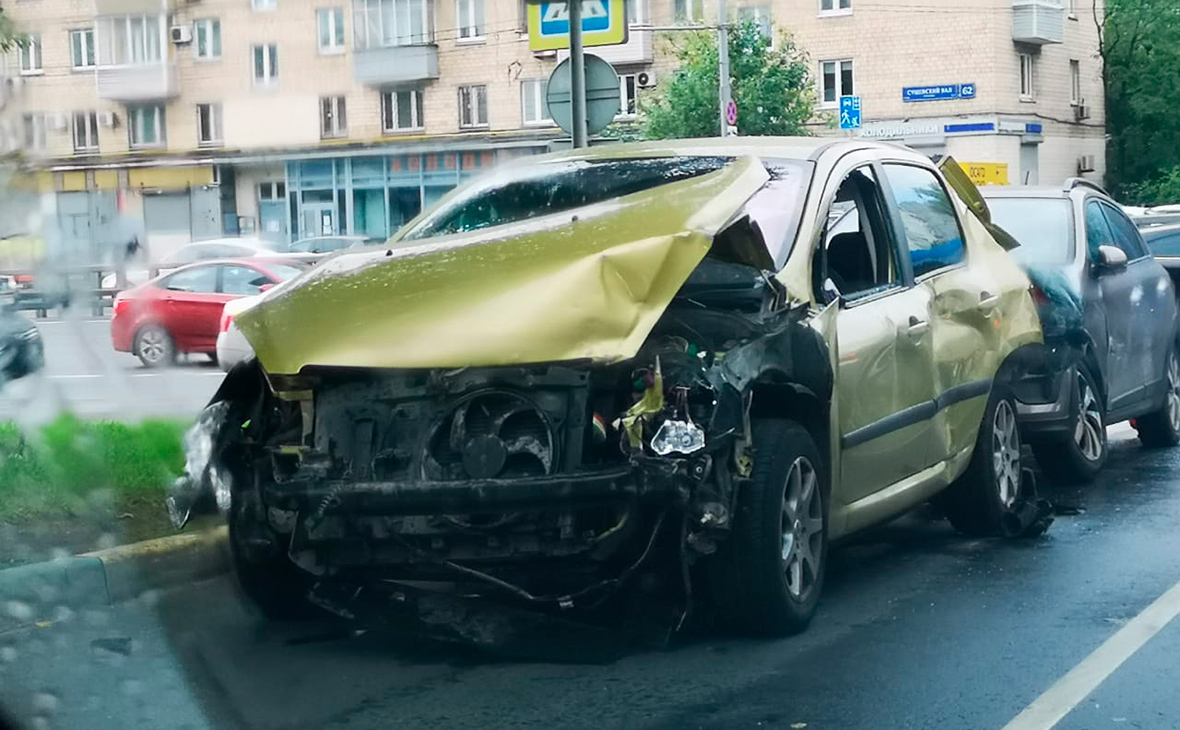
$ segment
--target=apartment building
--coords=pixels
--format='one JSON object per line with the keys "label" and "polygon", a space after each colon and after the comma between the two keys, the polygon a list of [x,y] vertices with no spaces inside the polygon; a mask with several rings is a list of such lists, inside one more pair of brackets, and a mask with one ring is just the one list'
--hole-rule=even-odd
{"label": "apartment building", "polygon": [[[23,151],[37,167],[46,232],[62,255],[92,257],[117,245],[129,219],[142,227],[151,255],[159,256],[190,240],[237,232],[286,240],[332,232],[384,237],[464,179],[513,157],[542,152],[563,136],[547,117],[544,100],[547,77],[564,54],[529,52],[524,0],[15,0],[5,8],[33,43],[6,60],[0,94],[0,145]],[[902,141],[933,153],[1004,166],[1013,182],[1054,182],[1083,170],[1101,176],[1104,140],[1100,65],[1090,0],[913,0],[729,0],[732,14],[792,32],[811,60],[822,116],[813,128],[816,134],[841,134],[823,123],[842,95],[861,95],[865,122],[861,136]],[[716,21],[716,0],[627,0],[631,37],[625,45],[592,49],[615,65],[620,75],[621,117],[635,116],[638,98],[675,70],[659,39],[673,26]]]}

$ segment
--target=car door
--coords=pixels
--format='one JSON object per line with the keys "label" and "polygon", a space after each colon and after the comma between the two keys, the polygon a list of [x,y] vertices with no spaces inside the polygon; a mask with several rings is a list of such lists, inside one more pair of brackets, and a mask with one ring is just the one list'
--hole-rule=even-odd
{"label": "car door", "polygon": [[933,362],[930,388],[934,411],[929,437],[930,460],[935,463],[960,455],[973,447],[985,407],[993,376],[999,364],[998,330],[992,320],[1005,294],[984,266],[973,266],[968,257],[964,228],[951,194],[935,170],[915,163],[885,162],[883,168],[893,214],[917,287],[930,301],[931,357]]}
{"label": "car door", "polygon": [[1145,384],[1144,374],[1138,367],[1138,358],[1133,355],[1137,348],[1147,346],[1144,336],[1129,324],[1133,317],[1133,292],[1136,287],[1136,272],[1129,266],[1120,269],[1106,270],[1099,268],[1099,248],[1103,246],[1117,246],[1113,230],[1105,213],[1103,204],[1097,196],[1089,196],[1083,203],[1084,222],[1089,275],[1094,283],[1096,294],[1095,311],[1089,315],[1103,320],[1099,329],[1105,331],[1105,342],[1099,344],[1106,352],[1098,354],[1107,390],[1107,409],[1110,415],[1134,406],[1135,401],[1144,397],[1140,388]]}
{"label": "car door", "polygon": [[834,497],[847,506],[916,474],[931,463],[928,445],[933,399],[929,385],[932,365],[929,326],[929,300],[925,291],[915,287],[904,263],[879,181],[880,170],[868,163],[851,169],[839,181],[834,203],[852,202],[855,207],[846,216],[856,216],[826,236],[822,264],[827,270],[830,286],[843,281],[835,327],[839,355],[836,380],[837,410],[841,444],[840,485]]}
{"label": "car door", "polygon": [[164,292],[160,299],[160,304],[163,321],[180,351],[203,351],[205,337],[202,324],[210,308],[217,308],[219,314],[224,298],[218,291],[218,267],[214,265],[197,265],[177,271],[162,281]]}
{"label": "car door", "polygon": [[1165,269],[1150,254],[1138,230],[1121,210],[1102,199],[1100,204],[1113,233],[1115,245],[1126,253],[1128,261],[1125,271],[1114,276],[1126,276],[1131,285],[1129,300],[1129,319],[1112,324],[1111,328],[1126,328],[1132,330],[1132,359],[1127,364],[1127,368],[1135,379],[1128,403],[1145,400],[1157,402],[1161,399],[1167,355],[1173,346],[1175,332],[1176,304],[1171,281]]}

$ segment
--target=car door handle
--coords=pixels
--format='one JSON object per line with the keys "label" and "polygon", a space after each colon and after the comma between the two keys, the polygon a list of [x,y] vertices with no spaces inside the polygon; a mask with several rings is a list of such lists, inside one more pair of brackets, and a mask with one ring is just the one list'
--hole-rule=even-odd
{"label": "car door handle", "polygon": [[912,338],[917,339],[928,333],[930,326],[929,321],[921,320],[915,316],[910,316],[905,332]]}
{"label": "car door handle", "polygon": [[1000,301],[1000,297],[985,291],[980,294],[980,301],[978,305],[978,309],[985,312],[989,312],[997,307]]}

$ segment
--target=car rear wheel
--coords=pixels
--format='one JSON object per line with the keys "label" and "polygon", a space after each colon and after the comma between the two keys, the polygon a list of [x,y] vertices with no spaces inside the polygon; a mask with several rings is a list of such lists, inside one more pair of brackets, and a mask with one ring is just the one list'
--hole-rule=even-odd
{"label": "car rear wheel", "polygon": [[159,367],[172,364],[175,360],[176,354],[175,346],[170,334],[162,325],[150,324],[140,328],[136,334],[134,342],[134,352],[144,365],[150,368]]}
{"label": "car rear wheel", "polygon": [[939,501],[951,525],[961,533],[973,536],[988,536],[1000,532],[1002,517],[1019,498],[1021,473],[1021,446],[1014,399],[1005,384],[997,382],[993,386],[971,460],[966,471],[944,494]]}
{"label": "car rear wheel", "polygon": [[1091,482],[1104,466],[1107,454],[1105,411],[1096,383],[1088,367],[1079,363],[1075,376],[1074,396],[1077,407],[1073,429],[1068,437],[1055,440],[1033,443],[1033,451],[1041,470],[1051,481],[1061,484]]}
{"label": "car rear wheel", "polygon": [[721,621],[741,631],[767,636],[785,636],[805,630],[814,614],[822,588],[827,560],[827,496],[824,466],[811,435],[799,424],[786,420],[760,420],[753,423],[754,463],[751,479],[741,487],[731,534],[709,566],[714,605]]}
{"label": "car rear wheel", "polygon": [[1144,416],[1135,419],[1135,424],[1141,444],[1148,447],[1170,447],[1180,443],[1180,355],[1174,346],[1168,357],[1165,374],[1167,389],[1164,401],[1160,408]]}

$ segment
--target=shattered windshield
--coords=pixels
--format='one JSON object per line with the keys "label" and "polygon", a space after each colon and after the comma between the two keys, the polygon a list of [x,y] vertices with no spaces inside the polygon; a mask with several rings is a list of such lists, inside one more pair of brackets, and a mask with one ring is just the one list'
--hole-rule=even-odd
{"label": "shattered windshield", "polygon": [[720,170],[729,160],[718,157],[664,157],[666,158],[572,161],[523,167],[507,176],[494,176],[458,195],[428,215],[400,237],[400,241],[410,241],[488,228],[579,208]]}
{"label": "shattered windshield", "polygon": [[1009,233],[1020,243],[1020,247],[1012,251],[1012,255],[1023,263],[1064,263],[1072,258],[1074,249],[1071,214],[1072,210],[1069,200],[1061,198],[1022,198],[994,197],[988,199],[988,206],[992,213],[993,222]]}

